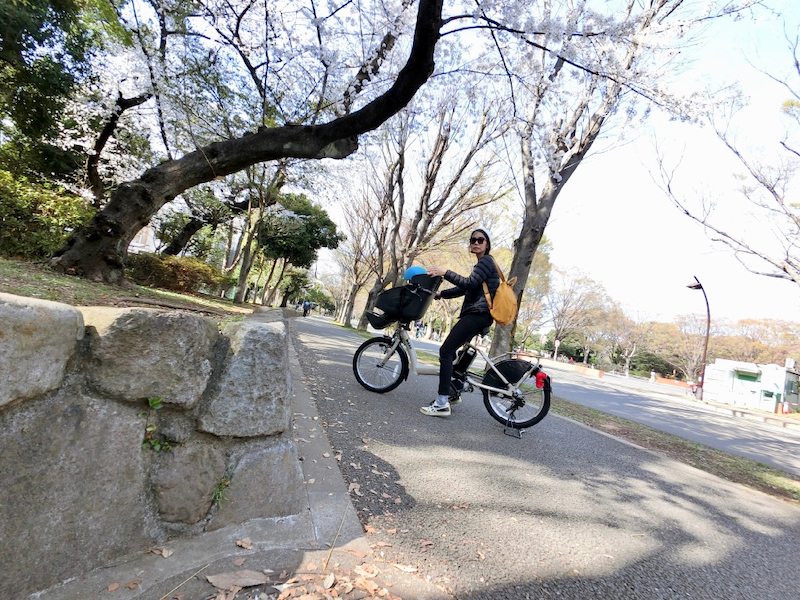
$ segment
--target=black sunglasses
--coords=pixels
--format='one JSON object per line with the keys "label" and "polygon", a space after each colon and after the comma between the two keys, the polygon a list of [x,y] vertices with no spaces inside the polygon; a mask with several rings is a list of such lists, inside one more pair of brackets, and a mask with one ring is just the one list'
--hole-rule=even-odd
{"label": "black sunglasses", "polygon": [[482,244],[486,242],[486,238],[482,237],[471,237],[469,240],[470,245],[477,244]]}

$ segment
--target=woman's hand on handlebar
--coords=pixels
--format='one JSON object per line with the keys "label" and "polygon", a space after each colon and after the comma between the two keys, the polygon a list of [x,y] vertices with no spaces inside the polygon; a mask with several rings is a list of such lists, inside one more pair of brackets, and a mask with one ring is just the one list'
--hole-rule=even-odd
{"label": "woman's hand on handlebar", "polygon": [[435,267],[432,267],[428,268],[428,275],[436,277],[440,276],[444,276],[447,270],[440,267],[433,266]]}

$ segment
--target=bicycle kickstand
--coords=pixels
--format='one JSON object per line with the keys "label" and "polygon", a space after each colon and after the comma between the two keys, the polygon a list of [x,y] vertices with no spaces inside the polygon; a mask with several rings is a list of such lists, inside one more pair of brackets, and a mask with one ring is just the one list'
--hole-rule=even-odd
{"label": "bicycle kickstand", "polygon": [[508,436],[517,439],[522,439],[522,434],[526,431],[520,428],[515,428],[511,426],[511,422],[509,418],[504,425],[503,433]]}

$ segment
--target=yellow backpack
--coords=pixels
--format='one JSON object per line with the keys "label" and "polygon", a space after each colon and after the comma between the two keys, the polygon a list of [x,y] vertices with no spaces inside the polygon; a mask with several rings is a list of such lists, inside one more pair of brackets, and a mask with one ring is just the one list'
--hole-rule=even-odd
{"label": "yellow backpack", "polygon": [[506,325],[512,322],[516,316],[517,312],[517,299],[512,286],[517,282],[516,276],[507,282],[502,271],[493,256],[490,255],[500,276],[501,281],[492,300],[486,281],[482,283],[488,306],[491,314],[496,323],[502,325]]}

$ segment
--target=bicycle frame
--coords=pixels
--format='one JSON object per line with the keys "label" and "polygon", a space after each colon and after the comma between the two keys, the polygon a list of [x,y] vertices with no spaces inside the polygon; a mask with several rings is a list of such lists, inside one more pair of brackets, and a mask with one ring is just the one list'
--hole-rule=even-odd
{"label": "bicycle frame", "polygon": [[[406,326],[400,323],[392,337],[393,342],[390,355],[397,350],[398,346],[402,345],[408,355],[410,371],[418,375],[439,375],[439,366],[420,363],[417,358],[416,349]],[[498,388],[486,385],[476,379],[476,375],[466,371],[466,382],[477,388],[496,393],[511,393],[518,391],[495,366],[495,360],[510,353],[503,354],[492,359],[480,348],[470,342],[467,346],[475,349],[488,366],[500,379],[507,386],[503,388]],[[531,365],[525,375],[529,375],[538,364],[530,363]]]}

